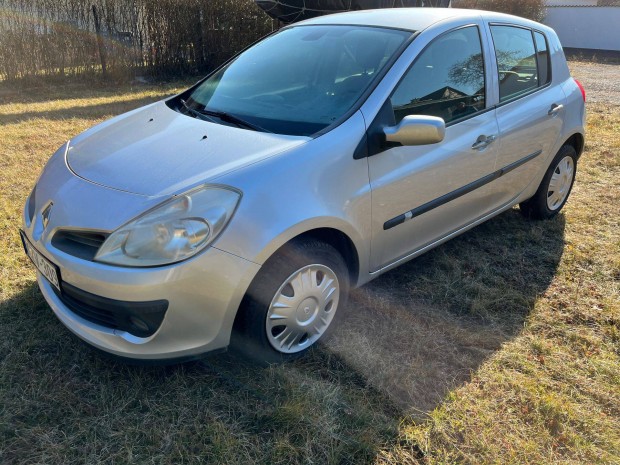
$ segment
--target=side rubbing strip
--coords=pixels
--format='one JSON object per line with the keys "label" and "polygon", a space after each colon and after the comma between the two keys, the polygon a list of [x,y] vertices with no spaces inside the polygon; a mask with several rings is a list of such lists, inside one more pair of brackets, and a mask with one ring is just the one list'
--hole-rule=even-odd
{"label": "side rubbing strip", "polygon": [[542,152],[542,150],[540,150],[519,160],[501,169],[501,175],[499,176],[502,176],[524,164],[530,161],[539,156]]}
{"label": "side rubbing strip", "polygon": [[408,220],[414,218],[430,211],[456,199],[473,191],[495,180],[539,156],[543,152],[540,150],[519,160],[473,182],[418,207],[395,218],[391,219],[384,223],[383,229],[387,230],[404,223]]}

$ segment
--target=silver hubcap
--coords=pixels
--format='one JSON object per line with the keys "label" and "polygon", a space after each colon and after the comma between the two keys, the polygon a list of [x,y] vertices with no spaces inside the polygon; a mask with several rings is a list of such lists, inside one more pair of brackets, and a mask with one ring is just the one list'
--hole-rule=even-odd
{"label": "silver hubcap", "polygon": [[553,211],[559,209],[567,198],[573,179],[575,172],[573,159],[568,156],[562,159],[556,167],[550,181],[547,194],[547,205],[549,209]]}
{"label": "silver hubcap", "polygon": [[305,267],[292,274],[280,287],[272,300],[267,314],[266,325],[267,336],[270,343],[277,351],[284,353],[296,353],[309,347],[317,341],[326,331],[333,319],[337,309],[340,294],[339,283],[335,273],[329,268],[323,265],[313,264]]}

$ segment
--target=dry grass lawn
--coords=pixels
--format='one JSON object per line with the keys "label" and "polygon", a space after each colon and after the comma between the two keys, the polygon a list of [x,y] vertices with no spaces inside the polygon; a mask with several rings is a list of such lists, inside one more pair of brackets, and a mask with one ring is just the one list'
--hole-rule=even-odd
{"label": "dry grass lawn", "polygon": [[429,464],[465,463],[620,464],[620,106],[595,101],[589,108],[587,149],[580,163],[576,186],[564,212],[553,221],[526,222],[516,208],[354,292],[343,326],[328,344],[296,363],[270,368],[255,367],[227,353],[182,366],[146,368],[130,367],[101,357],[72,336],[55,318],[34,284],[34,270],[22,252],[17,231],[22,205],[48,157],[69,137],[111,116],[166,96],[185,83],[167,85],[113,88],[70,87],[58,89],[40,88],[23,93],[4,90],[0,99],[0,463],[102,463]]}

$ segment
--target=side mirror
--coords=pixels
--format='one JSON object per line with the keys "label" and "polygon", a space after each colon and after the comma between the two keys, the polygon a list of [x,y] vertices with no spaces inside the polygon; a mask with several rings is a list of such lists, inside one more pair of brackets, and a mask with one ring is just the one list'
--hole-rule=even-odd
{"label": "side mirror", "polygon": [[426,145],[438,143],[444,140],[446,127],[443,119],[438,117],[419,115],[412,115],[404,117],[398,125],[384,128],[384,132],[387,142],[399,143],[406,146]]}

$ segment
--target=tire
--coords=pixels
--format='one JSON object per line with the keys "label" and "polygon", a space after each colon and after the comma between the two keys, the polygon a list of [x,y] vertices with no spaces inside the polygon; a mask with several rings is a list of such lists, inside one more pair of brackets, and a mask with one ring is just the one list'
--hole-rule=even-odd
{"label": "tire", "polygon": [[243,355],[261,363],[281,363],[299,358],[318,342],[328,337],[347,302],[349,287],[349,273],[345,261],[336,249],[329,244],[313,239],[304,239],[291,242],[285,246],[266,262],[251,285],[240,306],[235,322],[231,344],[232,348]]}
{"label": "tire", "polygon": [[577,167],[577,154],[573,146],[568,145],[564,145],[555,156],[546,173],[537,191],[533,197],[525,201],[520,204],[520,210],[524,216],[528,218],[541,220],[551,218],[558,214],[564,206],[570,195],[574,184]]}

